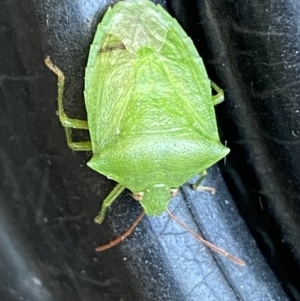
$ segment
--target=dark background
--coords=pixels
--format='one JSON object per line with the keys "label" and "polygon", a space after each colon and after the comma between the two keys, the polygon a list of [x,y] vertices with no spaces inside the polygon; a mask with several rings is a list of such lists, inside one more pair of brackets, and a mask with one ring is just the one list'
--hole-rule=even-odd
{"label": "dark background", "polygon": [[99,254],[94,251],[95,246],[108,242],[126,229],[142,210],[130,197],[128,192],[124,193],[109,211],[103,225],[94,225],[93,219],[100,207],[102,201],[115,184],[89,169],[85,164],[91,154],[73,152],[67,147],[64,132],[55,113],[57,109],[56,77],[44,66],[43,59],[48,54],[65,73],[67,80],[65,103],[68,114],[73,117],[85,118],[83,99],[84,70],[90,45],[98,22],[110,3],[103,1],[66,1],[34,0],[26,2],[0,0],[0,176],[0,268],[0,300],[254,300],[300,300],[299,287],[299,165],[299,19],[300,3],[291,1],[175,1],[161,2],[180,23],[194,41],[205,63],[210,77],[225,90],[226,100],[216,108],[221,139],[232,149],[226,160],[210,169],[205,184],[217,188],[217,194],[213,196],[203,192],[192,192],[188,185],[184,185],[179,196],[171,202],[170,209],[193,228],[214,243],[247,262],[247,267],[237,266],[228,260],[209,251],[165,215],[153,218],[144,218],[138,228],[122,245]]}

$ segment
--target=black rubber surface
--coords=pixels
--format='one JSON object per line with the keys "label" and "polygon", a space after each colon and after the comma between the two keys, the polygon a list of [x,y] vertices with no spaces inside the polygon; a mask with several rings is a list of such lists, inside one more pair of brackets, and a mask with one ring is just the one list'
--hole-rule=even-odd
{"label": "black rubber surface", "polygon": [[226,92],[226,101],[216,108],[222,138],[232,150],[226,160],[210,169],[204,184],[217,188],[217,193],[213,196],[206,192],[194,192],[186,183],[169,208],[192,228],[203,235],[210,241],[245,261],[248,265],[241,267],[207,249],[166,215],[144,219],[133,234],[119,246],[99,254],[94,251],[95,247],[109,241],[125,230],[138,215],[141,210],[138,203],[132,200],[128,192],[124,193],[109,211],[103,226],[94,225],[93,219],[105,197],[115,184],[91,170],[85,165],[90,153],[75,153],[66,147],[65,135],[56,115],[56,77],[44,66],[43,59],[48,53],[67,76],[65,103],[69,116],[85,118],[82,90],[84,73],[89,46],[98,23],[111,1],[69,1],[33,0],[27,3],[0,0],[0,139],[1,143],[0,154],[0,300],[73,300],[187,300],[243,300],[247,301],[282,300],[299,300],[299,213],[299,161],[298,138],[300,134],[299,121],[299,37],[297,32],[300,8],[296,2],[213,1],[171,1],[167,3],[170,13],[177,18],[195,42],[204,60],[210,75]]}

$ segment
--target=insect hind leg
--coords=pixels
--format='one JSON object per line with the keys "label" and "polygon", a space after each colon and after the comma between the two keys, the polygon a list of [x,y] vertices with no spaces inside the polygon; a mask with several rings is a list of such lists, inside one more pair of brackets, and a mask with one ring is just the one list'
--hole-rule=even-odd
{"label": "insect hind leg", "polygon": [[217,94],[216,95],[212,95],[212,97],[213,105],[216,105],[224,101],[224,93],[222,89],[218,87],[215,83],[211,81],[211,88],[217,92]]}
{"label": "insect hind leg", "polygon": [[89,129],[87,121],[78,119],[69,118],[64,111],[63,102],[63,95],[65,82],[65,78],[63,73],[57,66],[53,64],[49,55],[45,59],[45,64],[51,71],[57,75],[58,79],[58,113],[59,119],[61,123],[65,129],[68,146],[74,151],[88,151],[92,150],[92,146],[90,141],[85,141],[73,142],[71,132],[71,128],[76,129],[80,129],[87,130]]}

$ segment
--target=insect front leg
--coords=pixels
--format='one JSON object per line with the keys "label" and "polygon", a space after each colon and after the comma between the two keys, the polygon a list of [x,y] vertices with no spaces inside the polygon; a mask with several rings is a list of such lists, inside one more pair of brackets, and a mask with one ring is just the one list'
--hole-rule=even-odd
{"label": "insect front leg", "polygon": [[207,171],[205,170],[199,174],[200,176],[200,177],[193,185],[192,183],[192,188],[195,190],[209,191],[211,194],[215,194],[215,188],[211,187],[209,187],[201,185],[201,183],[207,175]]}
{"label": "insect front leg", "polygon": [[217,93],[216,95],[212,95],[213,106],[214,105],[216,105],[224,101],[224,93],[222,89],[218,87],[215,83],[211,81],[211,85],[212,89],[214,89]]}
{"label": "insect front leg", "polygon": [[126,187],[120,184],[117,184],[116,186],[105,199],[103,202],[101,209],[99,213],[95,218],[94,221],[99,224],[100,224],[103,222],[107,208],[111,206],[112,204],[124,190]]}
{"label": "insect front leg", "polygon": [[63,102],[63,95],[65,78],[63,72],[56,66],[52,62],[49,55],[45,59],[45,63],[48,68],[57,75],[58,79],[58,113],[59,119],[65,129],[68,146],[74,151],[88,151],[92,150],[91,141],[85,141],[73,142],[71,132],[71,128],[78,129],[82,129],[87,130],[89,129],[87,121],[77,119],[69,118],[64,111]]}

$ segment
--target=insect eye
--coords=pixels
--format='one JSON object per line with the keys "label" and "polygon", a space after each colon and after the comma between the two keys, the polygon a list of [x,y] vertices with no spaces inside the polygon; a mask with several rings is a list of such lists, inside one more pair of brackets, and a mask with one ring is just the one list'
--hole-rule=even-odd
{"label": "insect eye", "polygon": [[175,197],[178,193],[178,188],[172,188],[171,187],[170,192],[171,197]]}
{"label": "insect eye", "polygon": [[141,201],[144,195],[144,192],[135,192],[137,193],[132,193],[132,197],[137,201]]}

